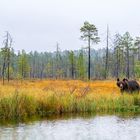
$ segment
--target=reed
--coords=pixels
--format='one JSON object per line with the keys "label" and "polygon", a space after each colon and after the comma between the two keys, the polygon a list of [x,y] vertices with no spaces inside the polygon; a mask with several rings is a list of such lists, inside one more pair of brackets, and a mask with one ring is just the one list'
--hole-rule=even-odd
{"label": "reed", "polygon": [[118,88],[116,86],[114,81],[96,81],[92,82],[72,81],[64,81],[58,80],[54,81],[50,80],[43,81],[36,81],[34,82],[30,81],[26,81],[21,83],[13,82],[4,86],[0,85],[0,119],[7,120],[23,120],[30,117],[35,116],[46,116],[52,114],[72,113],[91,112],[96,113],[101,112],[105,113],[116,112],[140,112],[140,94],[127,94],[121,95]]}

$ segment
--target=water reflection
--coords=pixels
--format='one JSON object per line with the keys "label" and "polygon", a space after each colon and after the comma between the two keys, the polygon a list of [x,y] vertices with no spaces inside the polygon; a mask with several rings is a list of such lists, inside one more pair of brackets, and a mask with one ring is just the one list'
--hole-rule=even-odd
{"label": "water reflection", "polygon": [[139,116],[131,117],[119,117],[115,115],[112,116],[108,115],[109,116],[103,115],[97,115],[95,116],[81,117],[77,116],[63,117],[62,116],[56,119],[50,120],[46,120],[38,121],[31,123],[24,123],[16,125],[6,126],[1,126],[0,129],[0,140],[119,140],[140,140],[140,118]]}

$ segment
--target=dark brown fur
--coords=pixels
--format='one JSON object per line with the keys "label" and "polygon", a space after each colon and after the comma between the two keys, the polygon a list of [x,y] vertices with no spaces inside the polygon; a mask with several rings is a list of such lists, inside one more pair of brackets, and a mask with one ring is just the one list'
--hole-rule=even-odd
{"label": "dark brown fur", "polygon": [[117,85],[120,89],[121,93],[126,92],[132,93],[135,92],[139,92],[140,87],[137,81],[135,80],[129,80],[125,78],[121,81],[120,81],[118,77],[117,81]]}

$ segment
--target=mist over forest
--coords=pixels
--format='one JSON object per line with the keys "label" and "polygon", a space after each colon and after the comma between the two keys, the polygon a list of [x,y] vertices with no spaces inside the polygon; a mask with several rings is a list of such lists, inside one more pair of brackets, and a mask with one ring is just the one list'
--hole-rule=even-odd
{"label": "mist over forest", "polygon": [[84,22],[84,24],[81,28],[79,32],[81,31],[81,38],[87,43],[87,47],[76,50],[68,50],[62,51],[57,42],[56,47],[56,51],[52,52],[48,52],[44,50],[44,52],[31,51],[27,53],[24,49],[17,52],[14,49],[13,40],[9,32],[6,32],[5,38],[3,42],[3,46],[0,52],[0,76],[3,80],[8,79],[8,81],[11,79],[41,79],[45,78],[60,79],[79,79],[84,80],[89,79],[107,79],[120,77],[135,78],[140,78],[140,37],[132,38],[129,32],[124,33],[123,35],[119,34],[114,34],[112,41],[112,45],[110,46],[109,42],[108,29],[107,32],[106,43],[106,47],[99,49],[94,49],[94,45],[101,41],[98,35],[98,30],[95,25],[88,22]]}

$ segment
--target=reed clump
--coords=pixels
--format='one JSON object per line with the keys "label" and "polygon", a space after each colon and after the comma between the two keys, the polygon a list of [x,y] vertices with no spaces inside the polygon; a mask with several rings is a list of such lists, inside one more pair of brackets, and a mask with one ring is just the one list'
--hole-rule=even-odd
{"label": "reed clump", "polygon": [[72,81],[50,81],[43,81],[37,81],[33,82],[27,81],[20,83],[13,84],[13,83],[5,85],[4,86],[0,85],[0,119],[7,120],[22,120],[34,116],[46,116],[52,114],[72,113],[91,112],[97,113],[100,112],[106,113],[113,112],[140,112],[140,94],[129,94],[125,93],[121,95],[118,88],[116,86],[115,81],[96,81],[92,82]]}

